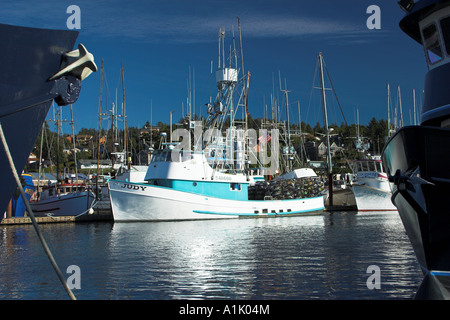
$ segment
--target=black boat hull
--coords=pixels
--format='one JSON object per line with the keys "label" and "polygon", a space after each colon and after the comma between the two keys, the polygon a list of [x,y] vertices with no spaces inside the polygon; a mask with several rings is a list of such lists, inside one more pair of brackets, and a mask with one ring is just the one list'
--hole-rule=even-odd
{"label": "black boat hull", "polygon": [[[0,60],[2,64],[0,82],[0,121],[16,168],[19,174],[23,170],[53,100],[59,96],[58,85],[60,89],[65,83],[80,81],[73,79],[69,81],[65,79],[49,81],[49,78],[60,70],[64,54],[73,49],[78,32],[63,30],[50,30],[20,27],[0,24]],[[0,164],[1,180],[0,203],[0,221],[16,187],[17,187],[2,144],[0,144]]]}
{"label": "black boat hull", "polygon": [[450,129],[422,126],[411,126],[402,128],[391,138],[383,151],[383,162],[394,185],[392,200],[398,210],[405,228],[425,277],[425,278],[415,298],[444,299],[450,298],[450,232],[450,209],[448,201],[450,197],[450,171],[449,167],[450,163]]}

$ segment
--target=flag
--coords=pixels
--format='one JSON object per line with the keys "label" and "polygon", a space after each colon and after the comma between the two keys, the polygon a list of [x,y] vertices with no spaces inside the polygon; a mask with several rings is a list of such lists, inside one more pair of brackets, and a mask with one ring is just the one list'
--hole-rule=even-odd
{"label": "flag", "polygon": [[271,139],[271,136],[266,133],[265,134],[259,137],[258,139],[260,142],[260,143],[264,144],[268,143]]}

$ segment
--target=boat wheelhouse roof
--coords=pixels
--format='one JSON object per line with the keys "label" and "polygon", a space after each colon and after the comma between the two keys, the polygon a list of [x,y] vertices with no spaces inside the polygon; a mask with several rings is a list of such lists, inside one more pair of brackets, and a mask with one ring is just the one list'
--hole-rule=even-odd
{"label": "boat wheelhouse roof", "polygon": [[400,28],[413,39],[422,44],[422,39],[420,31],[419,22],[424,18],[432,13],[445,7],[450,6],[450,1],[430,0],[421,0],[414,4],[412,8],[399,23]]}

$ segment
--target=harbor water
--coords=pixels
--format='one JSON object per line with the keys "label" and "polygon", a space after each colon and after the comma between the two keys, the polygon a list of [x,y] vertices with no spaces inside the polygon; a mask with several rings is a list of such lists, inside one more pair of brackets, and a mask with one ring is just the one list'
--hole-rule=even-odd
{"label": "harbor water", "polygon": [[[315,216],[260,219],[235,219],[215,221],[198,221],[143,223],[120,223],[102,222],[42,224],[40,228],[62,272],[75,287],[73,291],[77,299],[92,300],[170,300],[174,299],[303,300],[380,300],[403,300],[413,298],[423,278],[410,243],[397,212],[331,212]],[[42,248],[32,225],[0,226],[0,299],[69,299]]]}

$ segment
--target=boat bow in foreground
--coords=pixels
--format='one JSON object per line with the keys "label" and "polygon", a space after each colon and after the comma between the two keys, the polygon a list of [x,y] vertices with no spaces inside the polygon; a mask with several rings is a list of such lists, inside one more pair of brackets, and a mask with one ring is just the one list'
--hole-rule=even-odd
{"label": "boat bow in foreground", "polygon": [[425,277],[416,295],[417,299],[450,299],[450,218],[448,200],[450,193],[450,172],[449,168],[450,158],[450,92],[447,87],[450,80],[450,1],[422,0],[415,3],[411,1],[400,1],[400,4],[407,13],[400,23],[400,27],[411,37],[423,45],[429,71],[426,73],[424,96],[420,125],[403,127],[390,139],[383,152],[383,160],[390,180],[394,185],[392,199],[398,210]]}

